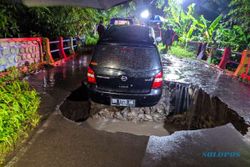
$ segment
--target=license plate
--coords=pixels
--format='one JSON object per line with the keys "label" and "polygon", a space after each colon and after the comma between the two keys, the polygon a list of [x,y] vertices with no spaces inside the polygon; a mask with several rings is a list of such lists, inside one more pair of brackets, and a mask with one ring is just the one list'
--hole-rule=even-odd
{"label": "license plate", "polygon": [[135,100],[133,99],[121,99],[111,98],[111,106],[116,106],[131,107],[135,107]]}

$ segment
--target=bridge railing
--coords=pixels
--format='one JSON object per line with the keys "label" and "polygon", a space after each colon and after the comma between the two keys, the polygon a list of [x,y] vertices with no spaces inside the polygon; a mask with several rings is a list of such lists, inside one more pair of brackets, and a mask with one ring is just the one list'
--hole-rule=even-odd
{"label": "bridge railing", "polygon": [[77,41],[77,39],[71,37],[71,38],[62,39],[64,38],[62,37],[60,37],[56,40],[51,41],[47,38],[44,38],[43,40],[43,44],[46,57],[48,63],[52,65],[58,65],[66,61],[75,57],[76,53],[75,54],[75,49],[77,46],[74,41]]}
{"label": "bridge railing", "polygon": [[75,57],[76,55],[76,50],[78,46],[78,39],[70,37],[68,38],[59,37],[58,39],[51,41],[47,38],[35,37],[29,38],[8,38],[0,39],[0,71],[1,75],[11,67],[16,67],[21,68],[29,66],[34,64],[36,65],[49,64],[55,66],[65,62],[66,61]]}
{"label": "bridge railing", "polygon": [[240,63],[237,69],[234,74],[234,76],[240,76],[240,78],[249,82],[250,82],[250,50],[244,50],[242,53],[242,55]]}
{"label": "bridge railing", "polygon": [[[250,81],[250,50],[245,50],[242,52],[235,52],[230,50],[232,49],[228,47],[224,48],[216,48],[208,46],[207,45],[206,43],[194,42],[194,40],[191,44],[197,51],[197,59],[203,60],[207,62],[209,64],[222,70],[226,70],[227,74],[232,75],[230,76],[238,77],[245,80]],[[209,54],[205,53],[208,52]]]}

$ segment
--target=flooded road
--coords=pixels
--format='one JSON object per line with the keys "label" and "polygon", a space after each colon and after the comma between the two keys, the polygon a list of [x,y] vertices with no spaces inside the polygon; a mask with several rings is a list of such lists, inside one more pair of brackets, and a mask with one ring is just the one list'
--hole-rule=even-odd
{"label": "flooded road", "polygon": [[[91,104],[88,101],[87,93],[85,89],[81,87],[81,83],[85,76],[86,70],[90,57],[88,56],[82,56],[58,67],[45,70],[29,77],[28,79],[32,86],[40,92],[42,103],[39,111],[43,119],[42,124],[28,142],[6,166],[30,167],[51,166],[55,167],[59,166],[114,167],[159,167],[164,166],[177,167],[188,166],[197,167],[201,165],[205,167],[214,166],[239,166],[241,167],[250,166],[250,131],[243,135],[236,130],[233,125],[229,123],[224,125],[208,129],[177,131],[172,134],[168,132],[168,126],[163,122],[143,122],[139,123],[131,121],[127,121],[123,122],[112,119],[96,119],[93,117],[89,117],[89,109]],[[239,98],[241,90],[244,96],[249,92],[249,87],[235,80],[231,79],[223,74],[219,74],[205,65],[201,67],[198,62],[192,63],[186,60],[180,60],[173,57],[168,57],[163,59],[163,64],[165,67],[165,80],[173,80],[190,84],[199,85],[207,92],[220,97],[225,102],[234,101],[231,99]],[[227,103],[230,107],[237,109],[237,105],[241,105],[236,112],[243,115],[246,120],[250,117],[247,106],[250,106],[246,98],[242,97],[240,102]],[[199,78],[198,72],[204,73],[204,79]],[[230,88],[232,93],[222,91]],[[229,88],[221,88],[227,84]],[[172,70],[171,74],[167,72]],[[62,111],[68,111],[66,114]],[[242,100],[245,104],[241,104]],[[236,153],[234,157],[232,153]]]}

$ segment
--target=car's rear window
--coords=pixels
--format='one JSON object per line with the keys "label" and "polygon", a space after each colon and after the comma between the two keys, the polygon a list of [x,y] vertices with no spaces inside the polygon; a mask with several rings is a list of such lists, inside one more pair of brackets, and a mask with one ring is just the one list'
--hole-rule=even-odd
{"label": "car's rear window", "polygon": [[93,58],[93,61],[97,63],[98,66],[111,68],[120,69],[141,70],[145,70],[158,69],[160,66],[160,62],[157,50],[155,47],[142,47],[111,45],[98,45],[97,49]]}
{"label": "car's rear window", "polygon": [[152,29],[148,27],[136,26],[111,26],[104,34],[100,41],[103,42],[107,42],[124,43],[128,43],[126,42],[133,43],[144,43],[153,44],[154,42],[154,34],[153,29]]}

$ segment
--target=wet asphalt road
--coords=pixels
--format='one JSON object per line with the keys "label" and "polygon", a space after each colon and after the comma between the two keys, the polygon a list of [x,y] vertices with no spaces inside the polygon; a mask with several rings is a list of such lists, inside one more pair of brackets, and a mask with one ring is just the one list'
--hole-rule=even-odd
{"label": "wet asphalt road", "polygon": [[[35,75],[29,77],[30,83],[40,92],[42,99],[42,104],[39,112],[43,117],[42,125],[35,133],[32,138],[6,166],[31,167],[49,166],[57,167],[61,166],[112,167],[132,167],[143,166],[147,167],[166,166],[174,167],[191,166],[234,166],[245,167],[250,166],[250,132],[243,136],[230,124],[214,128],[208,129],[184,131],[180,131],[170,135],[166,132],[166,136],[143,136],[127,133],[118,132],[114,133],[98,130],[89,125],[87,121],[79,123],[72,122],[64,118],[60,112],[59,106],[68,95],[74,90],[80,87],[88,61],[87,56],[83,56],[78,59],[67,63],[62,66],[43,71]],[[208,151],[217,152],[236,152],[240,153],[240,157],[208,158],[202,154]]]}

